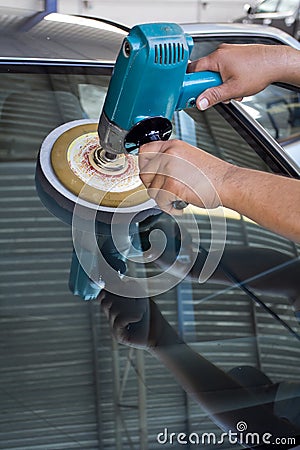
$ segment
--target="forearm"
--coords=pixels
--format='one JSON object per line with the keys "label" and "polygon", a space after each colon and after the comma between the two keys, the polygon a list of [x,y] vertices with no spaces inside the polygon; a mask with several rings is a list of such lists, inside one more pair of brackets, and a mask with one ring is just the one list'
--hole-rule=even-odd
{"label": "forearm", "polygon": [[261,53],[261,72],[259,72],[259,77],[264,80],[264,84],[270,84],[276,82],[280,82],[297,85],[300,85],[300,51],[289,46],[285,45],[262,45],[259,47],[263,50]]}
{"label": "forearm", "polygon": [[300,181],[285,177],[243,168],[232,166],[226,175],[220,194],[223,205],[240,213],[250,218],[254,221],[263,226],[296,242],[300,242]]}
{"label": "forearm", "polygon": [[[272,76],[272,82],[281,82],[295,85],[300,87],[300,51],[296,49],[292,48],[288,46],[279,46],[278,50],[282,55],[280,59],[279,59],[274,56]],[[277,61],[280,61],[278,66]]]}

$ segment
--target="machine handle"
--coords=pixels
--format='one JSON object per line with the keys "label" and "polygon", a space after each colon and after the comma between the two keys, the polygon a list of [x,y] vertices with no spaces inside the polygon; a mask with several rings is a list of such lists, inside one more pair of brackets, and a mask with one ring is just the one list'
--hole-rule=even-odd
{"label": "machine handle", "polygon": [[181,110],[190,107],[195,106],[196,102],[196,98],[203,92],[207,89],[213,87],[218,86],[223,83],[220,74],[216,72],[206,71],[200,72],[194,72],[186,74],[181,88],[177,104],[175,110]]}

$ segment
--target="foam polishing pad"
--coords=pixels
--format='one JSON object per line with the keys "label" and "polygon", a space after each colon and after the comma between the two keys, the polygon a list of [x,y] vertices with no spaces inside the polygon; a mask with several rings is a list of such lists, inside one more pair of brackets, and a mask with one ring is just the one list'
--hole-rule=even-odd
{"label": "foam polishing pad", "polygon": [[137,156],[129,154],[119,155],[111,161],[107,161],[100,156],[105,152],[100,147],[97,129],[98,124],[89,120],[77,120],[63,125],[52,131],[45,139],[40,150],[39,163],[44,176],[54,189],[69,200],[75,203],[81,202],[86,206],[93,209],[108,211],[118,208],[118,212],[136,212],[152,208],[155,204],[148,196],[147,192],[139,177]]}

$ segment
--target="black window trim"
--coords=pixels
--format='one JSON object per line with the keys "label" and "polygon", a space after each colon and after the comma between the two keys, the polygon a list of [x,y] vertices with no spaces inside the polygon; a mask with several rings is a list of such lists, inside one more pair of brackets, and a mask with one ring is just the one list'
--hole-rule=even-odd
{"label": "black window trim", "polygon": [[8,66],[21,66],[21,71],[26,69],[31,71],[36,67],[48,67],[50,71],[60,67],[66,67],[70,68],[73,67],[78,68],[82,68],[97,69],[99,72],[99,69],[106,69],[110,75],[114,66],[114,62],[102,61],[78,60],[67,60],[47,59],[15,58],[0,58],[0,70],[2,70]]}

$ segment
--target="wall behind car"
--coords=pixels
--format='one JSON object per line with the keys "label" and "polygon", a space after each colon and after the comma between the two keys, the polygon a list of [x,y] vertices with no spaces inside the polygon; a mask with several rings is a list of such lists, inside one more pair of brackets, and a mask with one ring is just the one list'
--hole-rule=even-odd
{"label": "wall behind car", "polygon": [[[183,23],[194,22],[227,22],[235,19],[243,14],[243,7],[246,0],[18,0],[14,6],[16,8],[40,11],[44,9],[47,3],[56,4],[58,12],[69,14],[80,14],[94,16],[104,18],[131,26],[137,23],[153,21],[171,21]],[[0,6],[11,6],[11,0],[0,0]]]}

